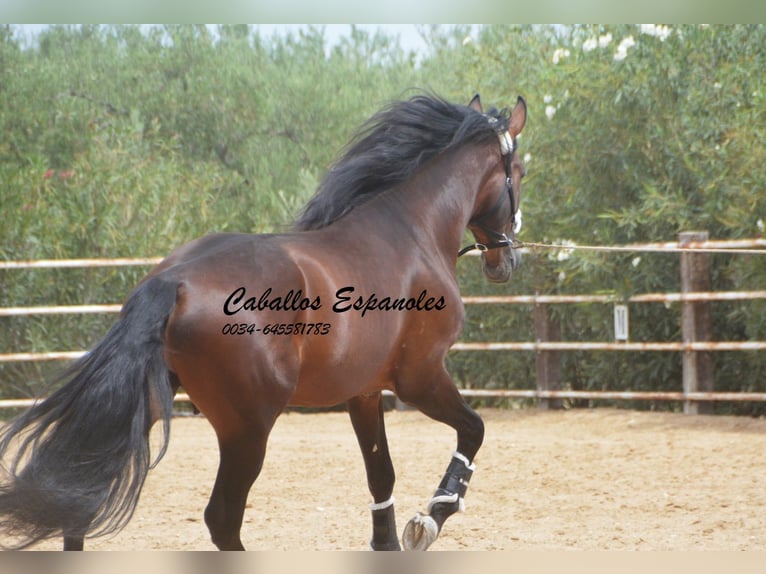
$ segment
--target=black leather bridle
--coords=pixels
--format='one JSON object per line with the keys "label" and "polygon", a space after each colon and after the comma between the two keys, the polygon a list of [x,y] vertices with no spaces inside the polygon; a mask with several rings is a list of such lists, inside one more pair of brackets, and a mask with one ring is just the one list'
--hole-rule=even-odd
{"label": "black leather bridle", "polygon": [[[505,168],[506,176],[504,192],[500,194],[494,206],[487,212],[469,221],[469,226],[479,228],[490,238],[489,242],[469,244],[458,251],[458,257],[473,250],[484,252],[495,249],[514,246],[514,231],[516,223],[517,206],[515,204],[511,174],[511,164],[512,156],[516,149],[516,139],[512,140],[506,132],[499,136],[505,161]],[[509,198],[511,210],[511,238],[504,233],[486,227],[483,223],[502,207],[506,194]],[[511,145],[506,144],[511,141]]]}

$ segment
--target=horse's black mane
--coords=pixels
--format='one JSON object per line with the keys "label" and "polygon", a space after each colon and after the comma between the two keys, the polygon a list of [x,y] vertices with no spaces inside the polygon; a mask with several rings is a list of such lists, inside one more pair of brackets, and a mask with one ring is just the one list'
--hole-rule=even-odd
{"label": "horse's black mane", "polygon": [[487,141],[508,128],[508,116],[506,112],[493,109],[482,115],[467,106],[454,105],[434,95],[418,95],[408,100],[395,102],[373,116],[362,126],[341,157],[327,174],[293,226],[295,230],[319,229],[328,225],[371,198],[409,179],[420,166],[438,154],[467,144]]}

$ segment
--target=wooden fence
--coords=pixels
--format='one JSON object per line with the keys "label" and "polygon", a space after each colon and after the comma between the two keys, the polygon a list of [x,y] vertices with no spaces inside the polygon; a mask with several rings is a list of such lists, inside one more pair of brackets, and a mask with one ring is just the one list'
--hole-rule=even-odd
{"label": "wooden fence", "polygon": [[[714,301],[766,299],[766,291],[712,292],[708,252],[731,249],[741,253],[753,248],[762,253],[766,240],[708,241],[706,233],[682,233],[676,243],[645,244],[611,249],[658,252],[680,252],[681,262],[680,292],[638,294],[627,299],[628,303],[678,302],[682,304],[682,340],[674,342],[632,342],[627,337],[613,342],[559,342],[559,330],[550,312],[550,305],[579,303],[614,304],[617,309],[626,302],[610,295],[464,296],[464,304],[521,304],[534,306],[535,341],[525,342],[457,342],[452,349],[459,352],[480,351],[523,351],[536,353],[536,388],[528,390],[492,390],[466,389],[461,391],[465,396],[522,399],[537,399],[541,408],[556,408],[565,399],[612,400],[660,400],[683,401],[685,413],[694,414],[711,412],[712,401],[766,401],[766,393],[720,393],[713,390],[712,353],[718,351],[766,351],[766,341],[712,341],[710,304]],[[650,351],[681,352],[683,371],[682,390],[678,392],[625,392],[561,390],[560,353],[573,350],[586,351]],[[0,269],[21,269],[155,265],[161,258],[133,258],[129,259],[93,259],[14,261],[0,262]],[[111,304],[0,308],[0,317],[54,314],[118,313],[121,305]],[[0,354],[0,362],[71,360],[82,356],[86,351],[58,351],[54,352],[17,352]],[[32,403],[32,399],[0,400],[0,408],[26,406]],[[620,329],[618,316],[616,312],[616,332]],[[189,400],[184,394],[176,400]],[[578,249],[569,244],[565,249]]]}

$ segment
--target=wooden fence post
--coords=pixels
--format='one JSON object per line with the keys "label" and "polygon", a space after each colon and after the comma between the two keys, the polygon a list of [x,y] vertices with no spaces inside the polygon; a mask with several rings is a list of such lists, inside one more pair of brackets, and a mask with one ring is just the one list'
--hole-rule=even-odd
{"label": "wooden fence post", "polygon": [[[714,388],[714,379],[712,353],[708,351],[698,351],[684,350],[682,364],[683,372],[683,393],[698,392],[712,392]],[[706,301],[682,301],[682,339],[684,343],[712,341],[711,303]],[[682,253],[680,262],[681,286],[681,293],[712,291],[712,284],[709,257],[707,253]],[[687,400],[684,404],[684,414],[712,414],[714,403],[706,401],[701,403]],[[679,234],[679,247],[687,246],[692,243],[708,240],[708,232],[684,232]]]}
{"label": "wooden fence post", "polygon": [[[538,350],[535,357],[536,371],[536,384],[538,390],[561,390],[561,351],[542,351]],[[534,311],[535,338],[537,342],[548,341],[559,341],[561,336],[559,320],[551,316],[549,306],[545,304],[535,303]],[[557,398],[540,398],[538,404],[539,408],[545,410],[562,408],[562,400]]]}

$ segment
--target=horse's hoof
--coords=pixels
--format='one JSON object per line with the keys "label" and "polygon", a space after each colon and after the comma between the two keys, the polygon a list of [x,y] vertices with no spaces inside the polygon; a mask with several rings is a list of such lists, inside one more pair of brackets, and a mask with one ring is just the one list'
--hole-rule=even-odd
{"label": "horse's hoof", "polygon": [[427,549],[437,538],[439,529],[433,518],[429,515],[424,515],[418,512],[407,524],[404,529],[402,537],[402,542],[405,550],[417,550],[422,551]]}

